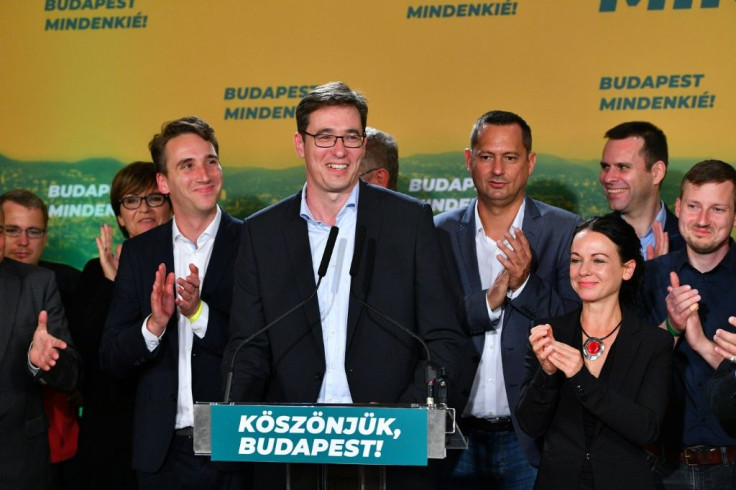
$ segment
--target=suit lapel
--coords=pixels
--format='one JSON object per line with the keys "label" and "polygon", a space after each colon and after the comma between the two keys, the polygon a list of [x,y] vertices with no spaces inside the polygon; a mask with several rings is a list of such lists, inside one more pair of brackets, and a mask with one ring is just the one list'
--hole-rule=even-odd
{"label": "suit lapel", "polygon": [[17,307],[21,288],[19,278],[14,274],[8,259],[0,260],[0,315],[2,315],[2,321],[0,321],[0,370],[3,364],[13,328],[17,327],[16,322]]}
{"label": "suit lapel", "polygon": [[232,273],[232,267],[230,263],[233,248],[238,246],[235,241],[237,234],[237,229],[238,224],[226,213],[222,211],[220,224],[216,234],[212,252],[207,270],[207,274],[202,285],[202,297],[211,297],[214,293],[221,281],[221,277],[226,273]]}
{"label": "suit lapel", "polygon": [[628,371],[633,364],[636,358],[638,351],[641,346],[638,338],[639,324],[627,321],[627,312],[624,310],[624,321],[615,342],[616,346],[616,353],[614,357],[607,383],[611,388],[620,393],[624,393],[624,388],[628,381],[630,382]]}
{"label": "suit lapel", "polygon": [[[633,366],[639,350],[641,346],[638,335],[640,327],[638,323],[633,323],[626,320],[633,317],[631,312],[623,310],[623,323],[617,337],[615,342],[616,348],[616,352],[610,369],[609,376],[606,382],[610,389],[626,396],[626,385],[633,383],[629,376],[629,369]],[[603,423],[598,421],[596,428],[596,432],[594,437],[597,437],[603,427]]]}
{"label": "suit lapel", "polygon": [[[157,268],[159,263],[164,262],[167,273],[175,271],[173,248],[173,219],[172,219],[151,232],[156,232],[155,239],[156,245],[149,251],[154,255],[151,262]],[[166,327],[168,341],[174,352],[178,352],[178,308],[175,309]],[[176,282],[174,285],[174,294],[176,298]],[[154,274],[156,269],[151,273]]]}
{"label": "suit lapel", "polygon": [[379,238],[381,234],[382,218],[380,197],[379,193],[360,181],[358,200],[358,212],[356,224],[356,232],[361,227],[365,227],[365,240],[362,248],[358,273],[351,281],[351,296],[349,302],[347,325],[346,352],[350,345],[355,332],[359,317],[364,307],[352,298],[353,293],[368,303],[367,298],[374,275],[375,255]]}
{"label": "suit lapel", "polygon": [[460,277],[464,281],[463,288],[466,293],[481,290],[481,282],[478,267],[476,244],[476,232],[475,211],[477,199],[474,199],[465,211],[459,223],[455,236],[457,248],[459,252],[458,256],[458,260],[462,262],[460,265],[460,271],[469,271],[470,273],[461,272]]}
{"label": "suit lapel", "polygon": [[[314,292],[316,285],[307,225],[306,221],[300,216],[301,198],[301,191],[292,198],[290,205],[285,207],[282,223],[283,240],[286,247],[287,255],[294,277],[294,285],[298,293],[298,300],[301,301],[307,298]],[[303,311],[307,322],[318,345],[322,348],[323,340],[321,326],[321,318],[318,299],[316,295],[304,306]],[[324,357],[324,348],[317,349]]]}
{"label": "suit lapel", "polygon": [[532,255],[531,272],[536,271],[538,263],[538,258],[535,251],[539,248],[539,236],[538,231],[541,225],[541,214],[538,207],[532,199],[527,196],[525,198],[525,206],[524,217],[522,223],[522,230],[529,244]]}

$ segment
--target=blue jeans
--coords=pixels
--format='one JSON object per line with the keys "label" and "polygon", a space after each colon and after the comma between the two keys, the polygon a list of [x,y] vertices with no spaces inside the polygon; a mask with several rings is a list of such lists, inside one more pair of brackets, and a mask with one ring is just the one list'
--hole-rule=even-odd
{"label": "blue jeans", "polygon": [[514,432],[510,431],[494,432],[479,430],[472,430],[467,434],[468,440],[468,450],[449,450],[445,474],[440,488],[464,490],[487,489],[526,490],[532,488],[536,478],[537,470],[529,462]]}
{"label": "blue jeans", "polygon": [[667,461],[658,460],[653,471],[658,489],[675,490],[731,490],[736,489],[736,464],[732,463],[725,465],[721,464],[707,465],[698,465],[690,466],[683,462],[667,460]]}

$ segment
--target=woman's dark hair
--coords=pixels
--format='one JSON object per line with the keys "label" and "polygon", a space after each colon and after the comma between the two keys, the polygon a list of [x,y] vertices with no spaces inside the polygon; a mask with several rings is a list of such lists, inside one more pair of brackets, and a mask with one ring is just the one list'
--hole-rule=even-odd
{"label": "woman's dark hair", "polygon": [[[128,194],[135,194],[145,191],[150,188],[157,189],[156,168],[152,162],[146,162],[138,161],[127,165],[117,172],[112,181],[110,192],[110,199],[112,207],[116,217],[121,216],[121,206],[120,199]],[[123,235],[126,239],[130,238],[128,230],[118,222],[118,225]],[[163,204],[170,207],[172,205],[168,201]]]}
{"label": "woman's dark hair", "polygon": [[631,260],[635,260],[635,269],[631,278],[622,282],[619,294],[619,300],[622,305],[633,306],[638,298],[644,275],[644,260],[641,253],[641,246],[640,241],[634,229],[619,214],[611,213],[606,215],[591,218],[578,225],[575,230],[574,237],[581,231],[588,230],[603,234],[616,245],[621,263],[625,263]]}

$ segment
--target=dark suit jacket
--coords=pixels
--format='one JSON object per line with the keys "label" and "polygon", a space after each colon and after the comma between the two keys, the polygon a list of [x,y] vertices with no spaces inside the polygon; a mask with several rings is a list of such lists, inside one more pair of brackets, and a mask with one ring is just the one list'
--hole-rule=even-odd
{"label": "dark suit jacket", "polygon": [[[162,465],[174,432],[178,386],[178,325],[177,314],[172,315],[160,344],[156,350],[149,352],[141,332],[142,322],[151,313],[150,298],[157,267],[163,261],[168,272],[174,271],[172,238],[173,222],[169,222],[125,242],[115,283],[115,289],[100,347],[100,361],[103,369],[119,377],[132,376],[136,379],[132,463],[134,469],[146,472],[156,472]],[[220,366],[227,337],[232,293],[232,273],[240,236],[241,222],[222,212],[222,217],[201,291],[201,298],[209,307],[208,327],[204,339],[194,335],[191,357],[193,402],[219,401],[221,396]]]}
{"label": "dark suit jacket", "polygon": [[726,432],[732,437],[736,437],[736,364],[724,360],[719,366],[712,378],[709,380],[706,391],[708,402],[716,417]]}
{"label": "dark suit jacket", "polygon": [[[520,430],[514,412],[525,373],[524,357],[527,349],[530,324],[534,318],[561,314],[575,308],[580,303],[577,295],[572,289],[569,278],[569,252],[574,230],[581,218],[569,212],[526,197],[526,207],[521,229],[529,242],[533,257],[529,279],[522,293],[504,307],[504,320],[501,340],[503,369],[507,396],[516,433],[530,462],[535,466],[539,464],[539,453],[538,444]],[[481,286],[475,243],[475,199],[468,207],[442,213],[434,219],[438,229],[443,256],[450,270],[452,288],[459,302],[464,327],[472,338],[477,350],[475,357],[477,363],[483,350],[486,331],[492,328],[487,312],[486,291]]]}
{"label": "dark suit jacket", "polygon": [[665,204],[666,219],[664,231],[668,233],[669,241],[669,252],[685,248],[685,242],[680,233],[679,228],[679,221],[677,217]]}
{"label": "dark suit jacket", "polygon": [[[356,229],[365,226],[366,239],[358,273],[350,286],[358,297],[416,333],[428,344],[433,361],[447,368],[450,378],[450,404],[465,402],[460,395],[473,379],[468,363],[469,342],[462,333],[447,289],[429,206],[402,195],[360,183]],[[311,295],[316,288],[306,221],[300,215],[301,192],[246,219],[237,263],[231,320],[231,337],[226,356],[227,361],[239,342]],[[265,333],[257,337],[238,354],[232,400],[237,401],[255,401],[313,403],[317,400],[325,371],[325,358],[318,300],[316,296],[304,306]],[[357,403],[424,403],[427,398],[422,359],[424,355],[417,341],[362,306],[351,295],[348,315],[345,367],[352,400]]]}
{"label": "dark suit jacket", "polygon": [[[47,430],[48,425],[42,408],[41,385],[47,385],[63,391],[71,391],[77,384],[79,373],[79,357],[73,346],[68,330],[61,299],[53,273],[45,269],[4,258],[0,262],[0,481],[4,488],[46,488],[49,483],[49,451]],[[30,374],[27,365],[27,355],[38,321],[40,310],[48,311],[48,330],[50,334],[67,342],[68,348],[62,351],[56,366],[46,373],[41,369],[35,377]]]}
{"label": "dark suit jacket", "polygon": [[[114,282],[105,277],[98,257],[87,262],[83,270],[68,314],[71,333],[84,364],[84,375],[80,387],[84,400],[84,413],[79,422],[79,447],[77,453],[80,469],[79,479],[81,488],[137,489],[136,479],[131,467],[131,440],[135,386],[133,378],[119,379],[101,370],[99,359],[100,342],[114,291]],[[116,444],[110,444],[109,440],[114,440]]]}
{"label": "dark suit jacket", "polygon": [[[535,437],[544,435],[544,446],[535,488],[547,489],[576,488],[581,469],[587,458],[591,462],[595,489],[654,488],[654,482],[642,446],[656,441],[665,417],[671,374],[672,352],[672,338],[666,331],[640,322],[633,311],[624,309],[622,326],[614,345],[616,350],[608,381],[601,381],[584,368],[568,380],[560,370],[552,377],[542,371],[532,350],[527,348],[527,375],[516,411],[518,421],[523,430]],[[549,323],[553,328],[555,339],[578,349],[582,348],[582,334],[579,325],[580,309],[560,317],[539,320],[539,324]],[[591,446],[586,448],[583,418],[583,410],[587,410],[598,420]]]}
{"label": "dark suit jacket", "polygon": [[38,265],[54,272],[61,299],[66,312],[69,312],[74,295],[82,273],[77,269],[68,265],[60,263],[45,261],[41,260]]}

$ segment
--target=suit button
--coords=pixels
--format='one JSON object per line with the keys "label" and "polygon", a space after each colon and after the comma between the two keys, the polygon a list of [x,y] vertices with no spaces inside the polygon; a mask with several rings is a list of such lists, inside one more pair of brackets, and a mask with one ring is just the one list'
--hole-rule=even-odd
{"label": "suit button", "polygon": [[591,453],[586,453],[586,460],[590,460],[591,459],[590,454]]}

